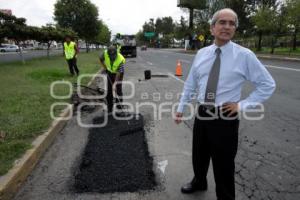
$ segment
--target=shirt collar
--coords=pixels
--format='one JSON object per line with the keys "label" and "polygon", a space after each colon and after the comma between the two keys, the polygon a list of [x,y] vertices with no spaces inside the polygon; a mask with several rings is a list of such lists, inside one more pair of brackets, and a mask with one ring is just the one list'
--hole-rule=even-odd
{"label": "shirt collar", "polygon": [[212,46],[213,54],[217,48],[220,48],[221,50],[221,54],[227,54],[225,53],[230,52],[232,45],[233,45],[231,41],[228,42],[224,45],[220,47],[218,46],[217,46],[214,42]]}

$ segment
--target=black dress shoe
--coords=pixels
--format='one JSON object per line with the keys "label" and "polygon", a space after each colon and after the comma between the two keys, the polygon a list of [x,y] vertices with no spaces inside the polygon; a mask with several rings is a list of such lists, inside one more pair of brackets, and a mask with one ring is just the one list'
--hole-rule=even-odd
{"label": "black dress shoe", "polygon": [[207,189],[207,183],[203,184],[198,183],[194,178],[192,181],[188,183],[183,186],[182,185],[181,192],[187,194],[192,193],[196,191],[206,191]]}

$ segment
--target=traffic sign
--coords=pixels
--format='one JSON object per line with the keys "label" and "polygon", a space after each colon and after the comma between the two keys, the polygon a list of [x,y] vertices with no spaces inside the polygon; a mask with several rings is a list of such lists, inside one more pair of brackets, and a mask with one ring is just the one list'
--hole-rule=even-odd
{"label": "traffic sign", "polygon": [[204,36],[203,35],[199,35],[198,39],[201,41],[204,41]]}
{"label": "traffic sign", "polygon": [[155,32],[145,32],[144,35],[146,37],[150,37],[148,38],[155,36]]}

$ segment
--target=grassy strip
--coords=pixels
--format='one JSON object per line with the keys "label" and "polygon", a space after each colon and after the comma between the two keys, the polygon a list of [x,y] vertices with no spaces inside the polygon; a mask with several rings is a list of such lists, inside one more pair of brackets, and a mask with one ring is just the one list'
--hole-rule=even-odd
{"label": "grassy strip", "polygon": [[[289,48],[275,48],[274,50],[274,54],[271,54],[271,48],[262,48],[262,50],[257,52],[255,48],[252,48],[251,50],[256,53],[259,54],[265,54],[281,56],[285,56],[300,57],[300,48],[295,49],[297,50],[292,50]],[[182,50],[182,52],[189,54],[194,54],[199,50],[188,50],[186,51]]]}
{"label": "grassy strip", "polygon": [[[297,50],[292,50],[289,48],[285,48],[279,47],[274,49],[274,54],[272,55],[277,55],[294,56],[300,56],[300,48],[295,49]],[[271,50],[271,48],[262,48],[262,50],[260,51],[256,51],[256,49],[251,49],[257,53],[261,53],[270,54]]]}
{"label": "grassy strip", "polygon": [[[45,58],[34,59],[23,65],[19,62],[0,64],[0,78],[1,82],[0,87],[0,159],[0,175],[5,174],[12,166],[14,161],[22,155],[31,145],[32,140],[45,131],[49,126],[52,120],[50,116],[50,106],[55,102],[68,102],[68,99],[60,100],[55,99],[50,96],[50,86],[53,81],[62,80],[73,82],[77,81],[76,77],[71,77],[68,70],[67,64],[62,56],[54,56],[49,59]],[[98,57],[99,52],[90,52],[89,54],[81,53],[78,58],[78,64],[81,74],[94,74],[99,70]],[[70,89],[65,85],[61,85],[55,88],[55,95],[67,95]],[[55,111],[56,114],[60,113],[62,107],[58,107]],[[89,79],[84,79],[83,84],[87,83]]]}

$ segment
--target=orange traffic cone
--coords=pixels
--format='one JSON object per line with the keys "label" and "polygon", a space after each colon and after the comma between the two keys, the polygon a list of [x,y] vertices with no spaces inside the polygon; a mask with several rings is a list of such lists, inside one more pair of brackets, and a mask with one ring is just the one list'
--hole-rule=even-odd
{"label": "orange traffic cone", "polygon": [[180,60],[177,60],[177,64],[175,74],[177,76],[182,76],[182,68]]}

